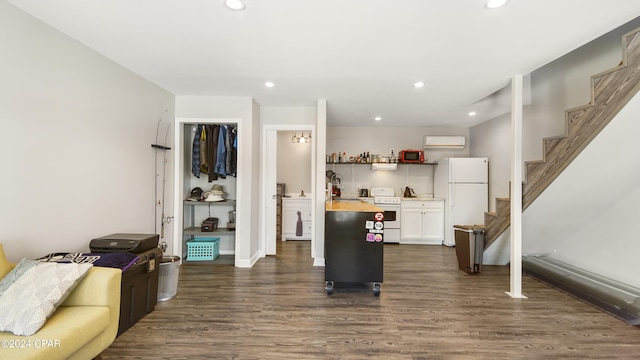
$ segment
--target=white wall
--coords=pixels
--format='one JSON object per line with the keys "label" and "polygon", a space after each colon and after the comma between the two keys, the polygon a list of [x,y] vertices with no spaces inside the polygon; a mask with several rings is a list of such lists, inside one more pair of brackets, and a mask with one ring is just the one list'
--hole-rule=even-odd
{"label": "white wall", "polygon": [[[156,128],[159,119],[163,119],[161,140],[174,115],[174,98],[172,94],[143,79],[5,2],[0,1],[0,85],[0,162],[3,167],[0,177],[0,219],[0,239],[10,260],[16,261],[23,257],[35,258],[51,252],[89,251],[88,244],[91,239],[117,232],[153,233],[154,223],[154,151],[150,145],[155,142]],[[171,181],[172,161],[169,155],[166,204],[169,216],[171,208]],[[165,240],[171,243],[171,228],[169,224]],[[173,137],[169,134],[169,147]]]}
{"label": "white wall", "polygon": [[[511,134],[510,127],[510,114],[509,114],[474,127],[470,129],[471,136],[474,140],[470,147],[471,156],[485,157],[489,157],[489,211],[495,211],[495,198],[509,198],[510,168],[510,138]],[[523,131],[523,137],[529,136]]]}
{"label": "white wall", "polygon": [[[327,154],[346,152],[347,156],[355,156],[367,151],[371,154],[377,154],[381,157],[389,155],[390,148],[394,148],[394,152],[397,157],[400,150],[409,149],[423,149],[423,135],[465,135],[469,141],[469,128],[395,127],[381,127],[373,126],[367,127],[327,127]],[[417,194],[433,194],[433,166],[400,164],[397,171],[372,171],[370,166],[366,165],[334,164],[326,166],[328,170],[332,170],[341,175],[343,180],[343,193],[347,195],[357,194],[357,186],[368,188],[377,186],[394,187],[397,196],[402,196],[401,189],[407,186],[412,187]],[[425,151],[426,162],[436,162],[443,157],[463,157],[469,155],[469,145],[463,150],[435,151]]]}
{"label": "white wall", "polygon": [[286,107],[264,106],[260,108],[260,120],[262,125],[292,125],[307,124],[316,125],[316,107]]}
{"label": "white wall", "polygon": [[[313,143],[292,143],[292,138],[295,132],[289,131],[279,131],[277,138],[277,183],[286,183],[286,192],[292,195],[299,195],[303,190],[305,194],[312,194],[311,167],[311,156]],[[301,131],[296,133],[300,135]]]}
{"label": "white wall", "polygon": [[[238,164],[236,186],[237,191],[236,218],[236,266],[243,267],[251,267],[259,257],[258,231],[259,227],[258,211],[259,187],[259,120],[260,113],[258,105],[249,97],[190,96],[189,96],[176,96],[176,117],[182,120],[193,119],[196,123],[202,119],[211,120],[232,121],[238,123]],[[187,186],[183,190],[186,194]]]}

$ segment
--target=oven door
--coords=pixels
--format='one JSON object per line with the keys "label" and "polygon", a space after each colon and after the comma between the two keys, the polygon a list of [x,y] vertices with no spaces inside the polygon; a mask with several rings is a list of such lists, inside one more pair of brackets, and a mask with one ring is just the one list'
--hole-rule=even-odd
{"label": "oven door", "polygon": [[390,210],[384,209],[384,218],[385,228],[393,228],[393,227],[397,221],[397,215],[399,212],[399,210]]}
{"label": "oven door", "polygon": [[380,207],[384,212],[384,235],[383,239],[384,243],[399,243],[400,239],[400,205],[376,204],[376,206]]}

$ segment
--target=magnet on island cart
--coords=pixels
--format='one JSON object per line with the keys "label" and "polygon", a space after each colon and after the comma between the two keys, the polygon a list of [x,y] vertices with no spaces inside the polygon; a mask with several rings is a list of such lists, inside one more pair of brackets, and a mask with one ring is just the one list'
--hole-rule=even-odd
{"label": "magnet on island cart", "polygon": [[375,234],[371,233],[367,233],[366,240],[368,242],[374,242],[375,240]]}

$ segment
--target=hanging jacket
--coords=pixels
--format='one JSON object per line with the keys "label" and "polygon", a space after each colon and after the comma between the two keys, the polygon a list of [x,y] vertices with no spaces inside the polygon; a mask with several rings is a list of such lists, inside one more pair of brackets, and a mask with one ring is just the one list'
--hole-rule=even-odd
{"label": "hanging jacket", "polygon": [[219,125],[212,124],[207,126],[211,136],[208,137],[207,147],[208,145],[207,151],[208,165],[209,163],[210,170],[208,174],[208,182],[212,182],[218,179],[218,176],[215,171],[215,166],[217,159],[217,153],[219,133]]}
{"label": "hanging jacket", "polygon": [[207,132],[208,125],[203,125],[203,129],[200,140],[200,165],[201,173],[208,174],[210,169],[209,162],[206,155],[208,150],[207,142],[207,138],[209,135]]}
{"label": "hanging jacket", "polygon": [[232,127],[227,125],[226,129],[225,144],[226,156],[225,163],[226,171],[227,175],[232,175],[233,171],[232,172],[231,159],[231,152],[232,144],[231,140],[232,132]]}
{"label": "hanging jacket", "polygon": [[200,142],[203,126],[198,124],[195,131],[193,143],[192,148],[192,168],[191,170],[193,175],[199,179],[201,170],[200,167]]}
{"label": "hanging jacket", "polygon": [[237,167],[237,128],[230,126],[228,131],[230,144],[229,144],[227,152],[228,165],[227,169],[227,173],[232,176],[236,177]]}
{"label": "hanging jacket", "polygon": [[225,126],[220,126],[219,136],[217,150],[217,159],[214,170],[217,174],[223,178],[225,178],[227,174],[226,171],[226,150],[225,141],[227,130]]}

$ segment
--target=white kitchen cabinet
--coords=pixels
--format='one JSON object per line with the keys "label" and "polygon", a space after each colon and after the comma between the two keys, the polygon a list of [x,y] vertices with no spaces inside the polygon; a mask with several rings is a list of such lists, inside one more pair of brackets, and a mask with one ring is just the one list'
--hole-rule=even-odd
{"label": "white kitchen cabinet", "polygon": [[400,244],[414,244],[441,245],[444,238],[444,200],[403,200],[401,204],[401,220],[400,229],[401,235]]}
{"label": "white kitchen cabinet", "polygon": [[311,235],[312,231],[311,227],[311,198],[306,197],[302,198],[298,197],[294,198],[285,198],[282,199],[282,240],[311,240]]}

